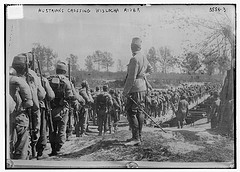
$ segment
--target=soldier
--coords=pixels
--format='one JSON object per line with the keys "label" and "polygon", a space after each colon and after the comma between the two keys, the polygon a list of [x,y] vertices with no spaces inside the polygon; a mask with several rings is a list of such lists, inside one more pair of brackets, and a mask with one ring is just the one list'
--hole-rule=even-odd
{"label": "soldier", "polygon": [[31,113],[32,119],[30,122],[32,127],[31,132],[31,140],[32,154],[32,158],[35,158],[36,151],[36,147],[38,140],[40,136],[41,117],[40,106],[40,102],[45,98],[46,92],[41,83],[41,80],[37,75],[35,67],[36,63],[32,52],[29,52],[24,54],[28,59],[29,63],[28,64],[29,70],[28,68],[28,73],[26,73],[26,75],[27,81],[31,89],[32,94],[33,98],[33,106],[31,109]]}
{"label": "soldier", "polygon": [[[112,125],[114,129],[114,132],[116,132],[118,128],[118,113],[120,109],[120,106],[118,102],[117,98],[113,89],[110,89],[109,94],[111,95],[113,103],[113,105],[109,107],[110,114],[108,120],[109,127],[110,131],[110,135],[112,132]],[[113,125],[112,123],[113,121]]]}
{"label": "soldier", "polygon": [[104,129],[104,135],[106,134],[107,130],[107,120],[110,113],[109,110],[109,106],[112,106],[113,104],[113,102],[111,96],[108,92],[108,86],[104,85],[103,88],[103,92],[99,94],[96,98],[96,107],[98,116],[97,116],[99,124],[99,136],[102,136],[102,132]]}
{"label": "soldier", "polygon": [[89,110],[89,107],[90,109],[92,103],[94,102],[90,92],[88,82],[85,80],[84,80],[81,85],[83,87],[79,90],[79,94],[84,98],[85,102],[85,104],[83,106],[82,110],[80,112],[80,117],[79,115],[80,119],[79,118],[80,122],[80,126],[81,130],[80,136],[83,137],[81,136],[86,136],[86,132],[88,129]]}
{"label": "soldier", "polygon": [[211,129],[213,129],[217,127],[217,122],[219,110],[220,105],[220,101],[219,94],[216,90],[213,94],[212,102],[211,107],[210,117],[211,121]]}
{"label": "soldier", "polygon": [[178,109],[176,113],[177,123],[179,129],[180,127],[183,128],[183,122],[185,119],[188,113],[189,107],[188,108],[189,104],[186,99],[187,99],[187,97],[185,93],[181,98],[181,100],[180,100],[178,105]]}
{"label": "soldier", "polygon": [[[126,81],[124,86],[123,95],[126,96],[130,96],[133,100],[144,108],[145,108],[145,102],[147,91],[148,89],[152,89],[146,78],[146,75],[150,74],[152,72],[152,68],[146,57],[141,54],[140,49],[141,51],[141,46],[142,40],[139,38],[133,38],[132,41],[131,45],[132,55],[133,55],[129,62],[128,67]],[[126,110],[128,114],[131,127],[132,134],[132,138],[127,140],[128,141],[127,145],[137,145],[141,144],[141,138],[142,128],[144,120],[144,115],[143,113],[133,101],[128,97],[127,101]]]}
{"label": "soldier", "polygon": [[70,81],[69,80],[65,75],[67,71],[67,65],[63,62],[58,62],[57,66],[56,67],[56,75],[49,77],[49,83],[55,94],[55,99],[51,101],[52,115],[53,127],[54,131],[52,133],[51,132],[49,137],[52,150],[51,154],[49,155],[52,156],[57,155],[66,140],[66,129],[68,120],[69,104],[70,104],[72,99],[73,99],[73,94]]}
{"label": "soldier", "polygon": [[11,73],[9,80],[10,92],[10,94],[16,104],[14,110],[10,115],[10,157],[14,159],[29,159],[30,155],[29,124],[29,110],[32,108],[33,104],[33,100],[31,90],[29,86],[26,81],[25,75],[27,70],[26,68],[28,67],[26,64],[27,57],[24,55],[20,54],[20,55],[15,56],[12,63],[12,67],[16,70],[15,71]]}
{"label": "soldier", "polygon": [[[55,98],[55,94],[51,87],[50,86],[49,82],[46,77],[40,76],[42,80],[42,85],[46,92],[46,96],[44,101],[40,101],[41,120],[40,127],[40,136],[37,143],[36,147],[37,151],[37,159],[39,160],[47,157],[47,156],[43,154],[43,152],[46,146],[47,142],[47,124],[48,122],[48,126],[52,128],[54,126],[49,126],[53,124],[50,121],[51,116],[49,116],[51,112],[50,112],[51,110],[49,106],[49,102]],[[42,73],[40,72],[39,72],[40,74]],[[52,132],[51,129],[50,132]],[[39,71],[41,70],[40,68]],[[38,67],[40,67],[39,65]]]}
{"label": "soldier", "polygon": [[116,90],[115,97],[119,106],[119,109],[117,109],[117,120],[120,121],[120,115],[123,110],[123,106],[122,108],[123,104],[123,102],[121,94],[119,90],[117,92]]}
{"label": "soldier", "polygon": [[[92,115],[93,117],[92,116],[93,120],[93,125],[95,125],[99,126],[97,116],[96,103],[96,98],[101,92],[100,93],[100,88],[97,86],[94,93],[93,93],[92,97],[94,101],[94,103],[92,105],[92,110],[93,110]],[[96,118],[97,120],[97,121],[95,120]]]}
{"label": "soldier", "polygon": [[80,135],[79,127],[80,125],[80,112],[85,104],[85,100],[84,99],[75,88],[73,84],[72,83],[73,93],[75,98],[72,102],[73,112],[75,119],[75,128],[76,136],[79,137]]}
{"label": "soldier", "polygon": [[81,95],[79,95],[79,93],[75,88],[75,81],[74,83],[72,79],[72,83],[70,80],[71,87],[73,94],[73,98],[71,102],[70,102],[71,104],[70,109],[71,107],[71,112],[69,112],[69,119],[67,119],[72,121],[68,121],[67,130],[67,140],[69,140],[69,138],[72,134],[72,130],[74,123],[74,117],[75,119],[75,126],[76,136],[79,137],[79,128],[77,124],[79,123],[79,113],[82,109],[85,103],[85,101]]}
{"label": "soldier", "polygon": [[166,94],[166,92],[164,91],[162,91],[163,107],[163,116],[167,114],[168,100]]}

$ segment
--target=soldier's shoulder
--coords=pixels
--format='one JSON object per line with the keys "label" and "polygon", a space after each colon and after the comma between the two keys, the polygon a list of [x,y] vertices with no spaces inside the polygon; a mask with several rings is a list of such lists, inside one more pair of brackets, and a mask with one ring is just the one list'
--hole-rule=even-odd
{"label": "soldier's shoulder", "polygon": [[31,76],[35,78],[38,77],[35,71],[34,71],[30,69],[28,70],[30,71],[28,71]]}
{"label": "soldier's shoulder", "polygon": [[18,82],[26,82],[26,79],[22,76],[17,76],[13,75],[15,76],[10,76],[9,81],[11,82],[9,83]]}

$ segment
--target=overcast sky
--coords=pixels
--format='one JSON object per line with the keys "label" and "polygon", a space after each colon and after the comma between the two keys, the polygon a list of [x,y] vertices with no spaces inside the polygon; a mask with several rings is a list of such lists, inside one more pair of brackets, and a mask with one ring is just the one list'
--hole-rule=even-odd
{"label": "overcast sky", "polygon": [[[39,43],[54,50],[58,55],[60,59],[66,59],[71,54],[76,54],[79,58],[78,62],[81,68],[85,68],[84,64],[84,60],[88,55],[92,55],[95,50],[98,50],[111,52],[115,61],[115,68],[110,69],[113,71],[116,69],[117,60],[121,59],[124,65],[127,65],[131,56],[130,45],[132,37],[141,37],[143,41],[143,52],[147,52],[148,49],[153,46],[156,48],[163,46],[167,46],[172,50],[174,55],[180,55],[188,42],[196,43],[204,39],[201,31],[195,31],[193,27],[180,28],[176,25],[181,21],[174,21],[174,16],[182,16],[197,17],[212,20],[218,15],[223,15],[224,12],[214,13],[209,12],[209,6],[203,5],[188,6],[184,5],[179,6],[173,5],[156,5],[148,7],[144,6],[116,6],[118,5],[104,6],[94,5],[88,6],[84,5],[64,6],[23,6],[23,19],[8,19],[6,24],[6,35],[7,56],[8,62],[12,62],[13,57],[19,53],[30,51],[34,43]],[[234,17],[234,6],[217,6],[226,9],[226,13],[233,21]],[[116,12],[103,12],[103,9],[110,9]],[[58,12],[47,11],[46,9],[58,10]],[[126,7],[129,12],[123,12]],[[79,11],[77,12],[70,11],[74,9]],[[135,8],[135,12],[129,10]],[[96,11],[101,8],[100,12]],[[204,30],[210,33],[211,31]],[[86,10],[89,12],[82,12]]]}

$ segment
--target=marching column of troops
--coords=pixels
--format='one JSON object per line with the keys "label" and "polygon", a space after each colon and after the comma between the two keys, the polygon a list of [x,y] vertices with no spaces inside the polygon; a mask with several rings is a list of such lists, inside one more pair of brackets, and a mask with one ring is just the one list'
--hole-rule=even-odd
{"label": "marching column of troops", "polygon": [[9,128],[10,138],[10,158],[15,159],[28,159],[33,158],[42,159],[48,157],[42,153],[46,147],[48,140],[50,143],[52,152],[49,154],[50,156],[57,155],[66,141],[70,138],[74,131],[77,137],[82,137],[87,135],[89,123],[89,119],[93,120],[95,125],[98,125],[99,136],[106,134],[108,131],[112,133],[117,131],[117,123],[120,119],[120,112],[121,106],[120,93],[109,89],[107,85],[103,85],[102,92],[98,86],[95,92],[91,92],[87,80],[83,81],[79,90],[75,88],[75,83],[66,76],[67,72],[67,65],[63,62],[58,62],[56,69],[56,74],[46,77],[42,76],[40,65],[36,65],[36,61],[32,52],[20,54],[14,57],[9,73],[9,104],[10,124]]}
{"label": "marching column of troops", "polygon": [[[86,80],[82,81],[80,89],[76,89],[74,79],[67,74],[68,68],[67,64],[63,62],[58,62],[56,66],[56,74],[47,77],[42,75],[39,61],[35,59],[34,53],[30,52],[20,54],[14,57],[9,75],[9,104],[10,124],[9,128],[10,138],[9,143],[10,159],[29,159],[33,158],[42,159],[48,156],[43,153],[49,140],[51,147],[51,152],[49,156],[57,155],[60,151],[65,142],[71,138],[72,134],[76,134],[76,137],[85,137],[90,131],[89,129],[90,121],[97,126],[99,136],[116,132],[118,129],[118,123],[120,120],[120,114],[126,114],[132,133],[132,138],[128,139],[127,145],[140,145],[142,141],[142,129],[144,122],[147,118],[138,104],[149,114],[154,117],[166,115],[168,111],[171,107],[175,109],[177,118],[179,118],[179,124],[182,128],[182,123],[187,113],[189,104],[193,103],[206,94],[213,93],[213,104],[211,108],[214,114],[219,105],[217,92],[221,86],[216,84],[194,85],[190,85],[184,84],[176,89],[160,90],[153,90],[146,78],[153,70],[146,57],[141,54],[141,39],[137,38],[133,38],[131,44],[132,56],[129,63],[123,93],[119,90],[110,89],[107,85],[101,87],[96,87],[95,91],[90,89],[88,82]],[[211,121],[217,121],[212,114]]]}

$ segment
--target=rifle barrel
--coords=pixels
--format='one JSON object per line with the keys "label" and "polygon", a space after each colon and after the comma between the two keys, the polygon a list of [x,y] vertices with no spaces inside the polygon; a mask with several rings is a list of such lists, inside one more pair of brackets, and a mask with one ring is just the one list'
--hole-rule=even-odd
{"label": "rifle barrel", "polygon": [[146,115],[159,127],[163,132],[168,133],[164,130],[163,129],[163,128],[153,120],[150,116],[138,103],[130,96],[129,97],[134,103],[135,104],[140,108],[142,112]]}

